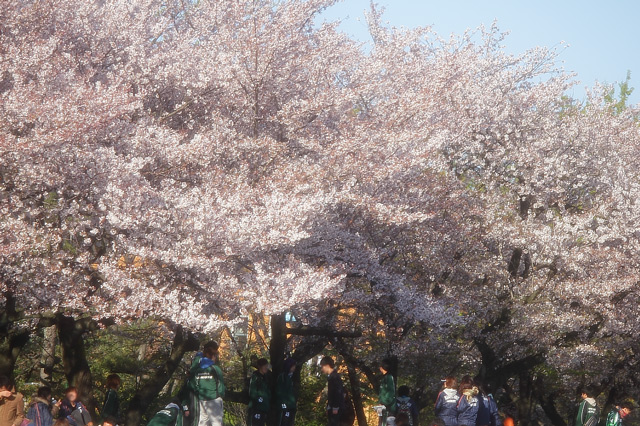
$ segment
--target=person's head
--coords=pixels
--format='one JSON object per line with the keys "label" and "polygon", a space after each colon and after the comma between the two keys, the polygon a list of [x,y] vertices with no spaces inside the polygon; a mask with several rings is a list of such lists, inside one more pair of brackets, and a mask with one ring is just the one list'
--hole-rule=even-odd
{"label": "person's head", "polygon": [[78,393],[76,388],[74,387],[70,387],[65,390],[65,397],[69,402],[74,403],[77,401]]}
{"label": "person's head", "polygon": [[295,371],[297,366],[296,362],[293,358],[289,358],[284,361],[283,367],[283,371],[287,374],[293,374]]}
{"label": "person's head", "polygon": [[265,358],[259,358],[256,364],[256,367],[259,373],[263,375],[267,373],[269,367],[269,363],[267,359]]}
{"label": "person's head", "polygon": [[446,423],[441,419],[439,418],[435,420],[430,424],[433,426],[446,426]]}
{"label": "person's head", "polygon": [[396,426],[408,426],[410,425],[410,421],[409,417],[406,413],[402,412],[401,412],[397,414],[395,418],[395,422]]}
{"label": "person's head", "polygon": [[117,426],[117,420],[111,417],[107,417],[107,418],[103,420],[102,426]]}
{"label": "person's head", "polygon": [[444,388],[449,389],[456,389],[458,386],[457,380],[455,377],[451,376],[447,376],[444,380]]}
{"label": "person's head", "polygon": [[108,389],[112,389],[117,390],[121,385],[121,378],[116,374],[110,374],[107,378],[106,385]]}
{"label": "person's head", "polygon": [[54,426],[70,426],[70,425],[67,419],[57,419],[53,425]]}
{"label": "person's head", "polygon": [[0,391],[10,391],[12,390],[12,386],[11,381],[7,376],[1,375],[0,376]]}
{"label": "person's head", "polygon": [[335,364],[334,359],[328,356],[324,356],[321,360],[320,363],[321,371],[325,374],[329,374],[333,371],[335,367]]}
{"label": "person's head", "polygon": [[626,403],[624,403],[620,405],[619,412],[621,416],[623,418],[627,416],[632,412],[633,408],[632,404]]}
{"label": "person's head", "polygon": [[382,374],[386,374],[390,372],[391,368],[391,361],[388,359],[383,359],[380,364],[380,371]]}
{"label": "person's head", "polygon": [[400,386],[397,391],[398,392],[398,396],[403,397],[409,397],[410,393],[410,389],[408,386],[404,385],[402,386]]}
{"label": "person's head", "polygon": [[48,401],[46,402],[50,402],[52,394],[51,388],[46,386],[42,387],[40,387],[37,392],[37,396],[42,399]]}
{"label": "person's head", "polygon": [[207,343],[206,343],[203,348],[203,355],[208,358],[214,360],[216,360],[218,356],[219,350],[219,346],[217,342],[215,341],[211,341]]}
{"label": "person's head", "polygon": [[465,390],[472,389],[474,386],[474,382],[470,375],[465,375],[461,380],[459,387],[459,393],[462,394]]}
{"label": "person's head", "polygon": [[584,399],[591,398],[595,397],[596,392],[593,386],[585,386],[587,387],[583,387],[581,393],[581,398]]}

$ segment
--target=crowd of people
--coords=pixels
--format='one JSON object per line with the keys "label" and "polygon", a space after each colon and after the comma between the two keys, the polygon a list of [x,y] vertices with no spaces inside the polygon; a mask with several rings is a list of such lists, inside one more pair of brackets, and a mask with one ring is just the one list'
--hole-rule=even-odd
{"label": "crowd of people", "polygon": [[[223,373],[219,363],[218,343],[212,341],[204,345],[202,352],[197,353],[191,364],[187,380],[177,396],[151,418],[147,426],[222,426],[224,415],[223,402],[226,390]],[[92,416],[78,397],[78,391],[73,387],[68,388],[60,401],[53,400],[50,387],[41,387],[32,398],[25,413],[24,398],[15,388],[7,377],[0,376],[0,426],[93,426]],[[438,419],[432,426],[514,426],[513,418],[508,417],[503,420],[493,397],[479,381],[465,375],[459,382],[453,376],[443,379],[443,388],[436,398],[434,412]],[[261,358],[254,362],[255,371],[249,381],[248,422],[250,426],[265,426],[275,406],[276,417],[268,423],[280,426],[293,426],[295,422],[298,394],[293,378],[297,365],[291,357],[284,361],[282,370],[273,384],[267,359]],[[419,422],[419,406],[410,396],[410,389],[406,386],[396,387],[390,360],[383,360],[379,367],[381,375],[378,398],[379,405],[374,407],[378,415],[378,426],[417,426]],[[355,420],[353,405],[332,357],[326,355],[319,361],[320,370],[327,378],[327,394],[326,409],[328,426],[352,426]],[[107,388],[100,415],[103,426],[116,426],[122,422],[118,392],[122,382],[117,374],[107,376]],[[574,426],[600,426],[601,413],[591,388],[583,391]],[[629,404],[622,404],[611,410],[605,418],[605,426],[621,426],[624,418],[629,415],[633,407]]]}

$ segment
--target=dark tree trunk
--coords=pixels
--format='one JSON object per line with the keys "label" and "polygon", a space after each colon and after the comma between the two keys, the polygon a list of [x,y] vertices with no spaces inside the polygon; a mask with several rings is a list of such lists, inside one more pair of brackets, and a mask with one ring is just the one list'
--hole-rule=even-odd
{"label": "dark tree trunk", "polygon": [[348,374],[351,390],[351,396],[355,411],[357,420],[359,426],[367,426],[367,420],[364,409],[360,387],[360,381],[357,372],[355,368],[351,363],[347,363],[347,368]]}
{"label": "dark tree trunk", "polygon": [[93,396],[93,385],[90,367],[87,360],[84,339],[85,332],[98,330],[98,324],[90,318],[83,318],[76,320],[72,317],[68,317],[60,314],[57,317],[58,331],[58,335],[62,351],[62,357],[64,372],[66,378],[69,385],[77,388],[79,398],[87,407],[92,416],[95,416],[96,410],[96,402]]}
{"label": "dark tree trunk", "polygon": [[269,348],[269,353],[272,370],[272,396],[271,411],[269,417],[269,423],[273,425],[277,424],[279,409],[278,411],[277,402],[275,396],[275,388],[278,375],[282,372],[284,358],[287,347],[287,336],[286,319],[283,313],[278,315],[272,315],[270,319],[271,337]]}
{"label": "dark tree trunk", "polygon": [[196,351],[199,347],[199,340],[191,333],[184,330],[181,326],[177,326],[170,355],[161,367],[156,370],[155,374],[148,379],[136,393],[130,401],[128,409],[126,413],[125,426],[139,426],[142,422],[142,418],[148,408],[174,374],[186,352],[191,351]]}
{"label": "dark tree trunk", "polygon": [[20,315],[17,310],[15,298],[11,292],[5,292],[4,296],[6,300],[4,310],[0,315],[0,374],[12,378],[16,361],[22,349],[30,339],[30,331],[27,329],[20,329],[16,327],[16,323],[19,319]]}
{"label": "dark tree trunk", "polygon": [[529,371],[522,371],[519,375],[519,397],[517,402],[518,418],[520,419],[519,426],[528,426],[533,425],[531,418],[533,403],[533,382]]}

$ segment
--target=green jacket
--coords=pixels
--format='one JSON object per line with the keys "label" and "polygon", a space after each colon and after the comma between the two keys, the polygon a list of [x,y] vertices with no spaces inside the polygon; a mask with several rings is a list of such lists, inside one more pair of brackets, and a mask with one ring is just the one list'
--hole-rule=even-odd
{"label": "green jacket", "polygon": [[156,413],[152,419],[148,422],[147,426],[182,426],[183,422],[183,418],[180,407],[178,405],[171,403],[163,409]]}
{"label": "green jacket", "polygon": [[395,384],[393,376],[388,373],[383,376],[380,387],[379,396],[379,403],[385,406],[389,413],[395,413],[397,404]]}
{"label": "green jacket", "polygon": [[193,394],[196,399],[201,400],[213,400],[219,398],[224,398],[226,389],[224,383],[222,369],[208,358],[202,358],[199,363],[193,366],[188,384],[188,388]]}
{"label": "green jacket", "polygon": [[593,417],[598,415],[598,410],[597,405],[595,399],[591,398],[587,398],[581,402],[579,407],[578,414],[576,420],[575,426],[584,426],[589,419]]}
{"label": "green jacket", "polygon": [[292,375],[282,372],[278,377],[276,384],[276,391],[277,403],[279,408],[284,409],[295,410],[296,408],[297,398],[293,380]]}
{"label": "green jacket", "polygon": [[115,419],[119,419],[119,399],[116,389],[108,389],[105,398],[104,404],[101,413],[102,418],[105,419],[110,417]]}
{"label": "green jacket", "polygon": [[249,390],[250,397],[249,408],[257,412],[264,413],[268,413],[270,409],[271,397],[271,391],[269,381],[267,376],[261,374],[257,371],[255,371],[251,378]]}

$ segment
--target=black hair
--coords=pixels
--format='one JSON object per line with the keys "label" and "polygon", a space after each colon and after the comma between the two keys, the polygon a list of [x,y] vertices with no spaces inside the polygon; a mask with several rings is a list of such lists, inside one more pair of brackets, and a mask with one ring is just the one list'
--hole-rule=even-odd
{"label": "black hair", "polygon": [[392,363],[391,364],[391,360],[387,358],[386,358],[382,360],[380,365],[385,371],[390,372]]}
{"label": "black hair", "polygon": [[594,386],[593,385],[590,385],[583,387],[581,393],[587,395],[587,397],[595,397],[596,395],[596,390]]}
{"label": "black hair", "polygon": [[256,364],[257,368],[260,368],[269,364],[268,360],[265,358],[261,358],[257,360]]}
{"label": "black hair", "polygon": [[7,390],[11,390],[11,381],[7,376],[1,375],[0,376],[0,388],[3,388]]}
{"label": "black hair", "polygon": [[404,385],[402,386],[400,386],[397,391],[399,396],[402,397],[408,397],[410,393],[410,389],[408,386]]}
{"label": "black hair", "polygon": [[332,357],[328,356],[324,356],[321,360],[319,365],[323,366],[327,365],[332,368],[335,368],[335,363]]}
{"label": "black hair", "polygon": [[43,386],[45,387],[40,387],[37,392],[37,396],[40,398],[47,400],[51,398],[52,392],[51,388],[47,386]]}

